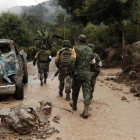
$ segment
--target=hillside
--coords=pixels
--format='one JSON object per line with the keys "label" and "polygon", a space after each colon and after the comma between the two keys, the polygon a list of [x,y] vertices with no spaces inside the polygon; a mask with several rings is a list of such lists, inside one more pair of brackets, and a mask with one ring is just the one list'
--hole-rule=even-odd
{"label": "hillside", "polygon": [[59,3],[55,0],[51,0],[44,2],[34,6],[33,5],[31,6],[16,6],[11,8],[6,11],[10,11],[8,12],[12,13],[16,14],[20,16],[24,14],[25,12],[28,15],[39,15],[41,18],[50,23],[54,23],[54,20],[57,14],[59,13],[66,14],[65,10],[60,7],[62,6],[56,5]]}

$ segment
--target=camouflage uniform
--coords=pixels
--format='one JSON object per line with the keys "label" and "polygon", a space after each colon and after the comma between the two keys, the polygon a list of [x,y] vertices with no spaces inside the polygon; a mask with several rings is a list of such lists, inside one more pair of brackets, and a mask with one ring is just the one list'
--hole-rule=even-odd
{"label": "camouflage uniform", "polygon": [[45,45],[43,45],[42,44],[41,49],[40,51],[36,53],[35,58],[33,64],[35,66],[37,60],[37,62],[38,70],[40,74],[41,86],[43,86],[43,80],[44,78],[44,83],[46,83],[46,80],[48,76],[49,68],[49,64],[51,60],[51,55],[50,54],[46,49]]}
{"label": "camouflage uniform", "polygon": [[94,53],[95,52],[95,48],[93,44],[88,44],[88,45],[93,51],[93,55],[94,59],[91,63],[90,65],[91,77],[91,100],[93,97],[93,93],[95,88],[96,80],[96,79],[100,72],[100,68],[102,64],[101,65],[101,60],[98,54]]}
{"label": "camouflage uniform", "polygon": [[[59,70],[59,77],[58,75],[59,83],[59,94],[62,98],[63,94],[63,93],[64,85],[65,85],[66,100],[70,100],[70,95],[71,89],[72,79],[71,77],[67,75],[67,69],[69,62],[69,60],[71,56],[72,49],[68,47],[72,46],[71,45],[69,41],[68,40],[64,40],[63,43],[63,47],[65,48],[63,48],[57,52],[57,57],[56,55],[55,63],[57,67]],[[66,79],[66,84],[65,82]]]}
{"label": "camouflage uniform", "polygon": [[73,77],[72,92],[72,98],[73,102],[70,102],[70,106],[74,109],[72,110],[77,110],[77,102],[80,89],[81,85],[82,86],[84,101],[85,107],[82,115],[83,115],[84,118],[88,118],[88,108],[90,101],[90,93],[91,95],[90,88],[91,87],[90,84],[91,79],[90,72],[90,63],[93,58],[93,54],[92,49],[85,45],[86,41],[86,36],[81,34],[78,39],[78,45],[74,47],[72,51],[72,55],[70,60],[70,64],[68,69],[68,73],[71,74],[71,72]]}

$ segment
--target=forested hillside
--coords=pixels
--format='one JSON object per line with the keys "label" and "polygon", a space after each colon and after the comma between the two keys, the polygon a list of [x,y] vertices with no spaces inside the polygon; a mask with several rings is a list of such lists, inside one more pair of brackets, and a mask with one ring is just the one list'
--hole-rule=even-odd
{"label": "forested hillside", "polygon": [[16,14],[20,16],[24,14],[25,12],[28,15],[37,15],[45,21],[46,21],[50,23],[54,24],[54,20],[57,14],[60,13],[66,15],[66,13],[64,9],[62,9],[60,5],[59,6],[57,0],[49,0],[51,1],[47,1],[39,4],[39,2],[37,5],[33,6],[16,6],[9,9],[7,10],[11,13],[12,13]]}

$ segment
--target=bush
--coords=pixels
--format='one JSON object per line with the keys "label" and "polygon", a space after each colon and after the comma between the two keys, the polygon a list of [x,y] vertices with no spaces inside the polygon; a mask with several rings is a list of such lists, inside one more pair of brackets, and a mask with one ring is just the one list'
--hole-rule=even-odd
{"label": "bush", "polygon": [[50,53],[52,57],[55,57],[58,51],[59,50],[63,47],[62,46],[54,47],[56,46],[52,47],[50,50]]}
{"label": "bush", "polygon": [[30,46],[32,47],[21,47],[18,49],[22,50],[23,49],[27,54],[27,59],[29,60],[33,60],[35,55],[40,49],[34,46]]}

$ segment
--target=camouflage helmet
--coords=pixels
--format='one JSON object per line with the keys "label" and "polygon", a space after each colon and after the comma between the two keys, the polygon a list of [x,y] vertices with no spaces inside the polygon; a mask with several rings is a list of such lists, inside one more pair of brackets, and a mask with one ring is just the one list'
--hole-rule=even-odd
{"label": "camouflage helmet", "polygon": [[95,46],[91,43],[89,43],[88,46],[89,47],[93,50],[94,53],[95,50]]}
{"label": "camouflage helmet", "polygon": [[71,44],[69,40],[64,40],[62,44],[63,47],[71,47]]}
{"label": "camouflage helmet", "polygon": [[41,47],[41,49],[46,49],[46,45],[44,44],[42,44]]}
{"label": "camouflage helmet", "polygon": [[80,40],[82,42],[86,42],[86,36],[84,34],[80,34],[78,38],[78,40]]}

